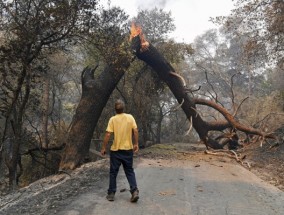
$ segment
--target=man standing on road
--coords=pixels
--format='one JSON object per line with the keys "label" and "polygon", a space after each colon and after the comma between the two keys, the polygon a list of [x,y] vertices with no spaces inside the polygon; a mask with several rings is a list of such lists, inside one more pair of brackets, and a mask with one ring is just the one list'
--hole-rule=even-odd
{"label": "man standing on road", "polygon": [[[111,146],[110,151],[110,165],[109,182],[109,186],[107,198],[110,201],[114,201],[114,197],[116,192],[116,180],[120,165],[123,164],[124,171],[130,186],[130,191],[132,195],[130,201],[133,202],[137,202],[139,198],[139,191],[137,187],[136,179],[135,174],[133,167],[133,153],[137,153],[139,149],[138,142],[138,134],[137,125],[133,116],[129,114],[124,113],[124,109],[125,105],[122,100],[117,100],[115,103],[115,107],[116,115],[110,118],[106,131],[101,152],[102,155],[105,155],[106,151],[106,147],[112,133],[114,133],[114,140]],[[134,134],[134,145],[132,142],[132,134]]]}

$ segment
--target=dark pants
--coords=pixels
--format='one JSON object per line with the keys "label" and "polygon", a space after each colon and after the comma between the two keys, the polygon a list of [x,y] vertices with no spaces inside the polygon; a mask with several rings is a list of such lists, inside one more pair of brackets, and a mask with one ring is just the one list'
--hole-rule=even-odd
{"label": "dark pants", "polygon": [[115,194],[116,190],[116,180],[119,169],[121,164],[123,165],[124,171],[130,186],[130,192],[133,193],[136,189],[137,191],[137,186],[136,179],[133,167],[133,150],[120,150],[116,151],[110,151],[110,171],[109,186],[108,193],[114,192]]}

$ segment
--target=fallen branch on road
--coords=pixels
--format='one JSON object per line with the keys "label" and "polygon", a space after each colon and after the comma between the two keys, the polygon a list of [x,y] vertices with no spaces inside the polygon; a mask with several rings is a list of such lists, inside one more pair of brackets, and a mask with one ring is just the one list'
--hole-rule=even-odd
{"label": "fallen branch on road", "polygon": [[226,156],[234,159],[242,165],[245,166],[246,164],[249,169],[251,168],[251,165],[246,161],[242,161],[244,160],[246,156],[241,157],[241,155],[238,155],[235,151],[231,150],[214,150],[214,153],[213,151],[205,150],[204,152],[205,154],[221,156]]}

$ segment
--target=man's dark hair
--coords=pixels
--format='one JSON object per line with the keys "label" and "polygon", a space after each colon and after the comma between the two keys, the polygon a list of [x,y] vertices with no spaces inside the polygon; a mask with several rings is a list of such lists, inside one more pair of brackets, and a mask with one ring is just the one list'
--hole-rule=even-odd
{"label": "man's dark hair", "polygon": [[124,112],[125,103],[120,99],[118,99],[115,103],[115,109],[116,113],[118,113],[119,114]]}

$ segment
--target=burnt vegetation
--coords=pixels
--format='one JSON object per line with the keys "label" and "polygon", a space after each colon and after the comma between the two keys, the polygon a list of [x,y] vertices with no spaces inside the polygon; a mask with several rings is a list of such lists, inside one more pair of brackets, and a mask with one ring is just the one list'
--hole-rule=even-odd
{"label": "burnt vegetation", "polygon": [[[283,80],[284,76],[283,33],[284,2],[275,0],[267,2],[263,1],[239,0],[237,5],[229,17],[218,17],[211,20],[219,25],[220,29],[210,30],[197,37],[192,44],[178,43],[167,36],[175,29],[171,13],[161,9],[141,10],[136,17],[129,17],[122,9],[115,7],[102,8],[98,1],[31,1],[16,0],[12,1],[1,1],[0,42],[0,135],[0,178],[2,185],[15,189],[18,185],[23,186],[41,177],[75,168],[87,161],[96,159],[96,153],[89,153],[99,149],[108,117],[113,114],[112,103],[118,97],[126,101],[127,111],[134,115],[138,123],[141,147],[163,142],[202,142],[207,148],[230,151],[240,161],[237,151],[251,144],[257,143],[259,147],[269,145],[268,150],[278,148],[283,144],[283,135],[284,111]],[[261,32],[257,27],[261,22],[263,28]],[[132,27],[131,37],[129,31],[132,21]]]}

